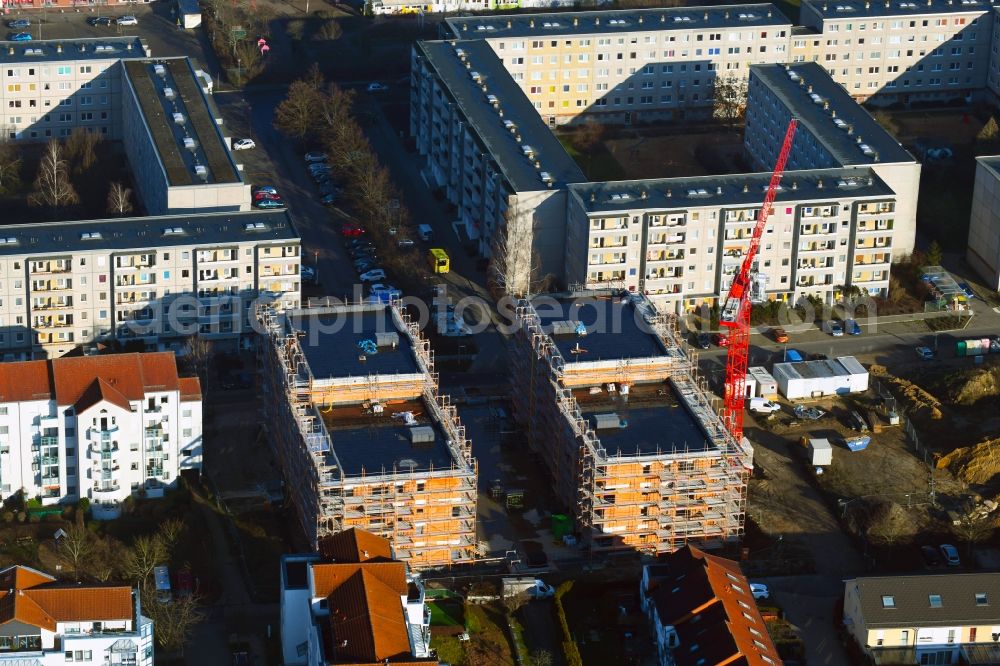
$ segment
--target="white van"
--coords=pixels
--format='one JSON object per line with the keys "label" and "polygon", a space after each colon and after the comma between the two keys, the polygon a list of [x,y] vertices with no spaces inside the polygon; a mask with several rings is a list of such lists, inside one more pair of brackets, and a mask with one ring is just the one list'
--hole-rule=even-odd
{"label": "white van", "polygon": [[433,230],[430,225],[424,224],[420,224],[417,228],[417,232],[418,236],[422,241],[427,242],[431,241],[433,237]]}
{"label": "white van", "polygon": [[749,402],[749,408],[751,412],[769,414],[775,412],[780,411],[780,405],[776,402],[757,397],[758,398],[751,398]]}

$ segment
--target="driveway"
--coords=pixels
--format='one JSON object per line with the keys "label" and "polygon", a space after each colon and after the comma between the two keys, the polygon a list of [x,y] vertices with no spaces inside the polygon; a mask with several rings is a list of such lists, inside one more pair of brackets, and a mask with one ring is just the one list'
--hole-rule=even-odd
{"label": "driveway", "polygon": [[552,666],[564,666],[565,662],[561,644],[561,635],[555,621],[553,603],[550,599],[540,601],[530,601],[523,605],[520,611],[520,617],[524,630],[524,637],[530,654],[537,650],[545,650],[552,655]]}
{"label": "driveway", "polygon": [[843,583],[834,575],[777,577],[765,579],[775,600],[785,612],[785,617],[797,630],[805,643],[807,662],[810,666],[845,666],[851,662],[839,641],[836,627],[840,624],[840,617],[835,617],[835,609],[843,590]]}

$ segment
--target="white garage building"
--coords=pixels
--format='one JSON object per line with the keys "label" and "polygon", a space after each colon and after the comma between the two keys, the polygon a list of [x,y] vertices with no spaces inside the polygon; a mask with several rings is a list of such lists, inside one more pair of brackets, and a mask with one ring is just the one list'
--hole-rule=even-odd
{"label": "white garage building", "polygon": [[830,360],[823,360],[775,364],[772,373],[778,385],[778,390],[788,399],[817,398],[830,395],[862,392],[868,389],[868,373],[860,363],[851,355]]}

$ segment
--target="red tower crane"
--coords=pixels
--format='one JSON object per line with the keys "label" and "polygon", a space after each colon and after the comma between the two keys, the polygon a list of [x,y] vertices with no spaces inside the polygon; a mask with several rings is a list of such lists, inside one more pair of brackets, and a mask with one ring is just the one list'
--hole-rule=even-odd
{"label": "red tower crane", "polygon": [[751,311],[752,267],[758,252],[762,235],[780,184],[781,178],[791,150],[798,120],[793,118],[789,123],[767,191],[763,205],[759,211],[749,246],[738,273],[734,277],[720,317],[720,324],[730,329],[726,363],[723,421],[738,443],[742,442],[746,376],[748,364],[750,317]]}

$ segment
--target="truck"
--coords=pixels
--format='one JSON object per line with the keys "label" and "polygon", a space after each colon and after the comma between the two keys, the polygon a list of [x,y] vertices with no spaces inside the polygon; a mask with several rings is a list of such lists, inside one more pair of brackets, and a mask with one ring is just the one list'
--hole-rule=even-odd
{"label": "truck", "polygon": [[502,579],[501,595],[504,599],[521,594],[525,594],[532,599],[542,599],[551,598],[555,595],[555,590],[553,586],[546,584],[541,580],[533,577],[506,577]]}

